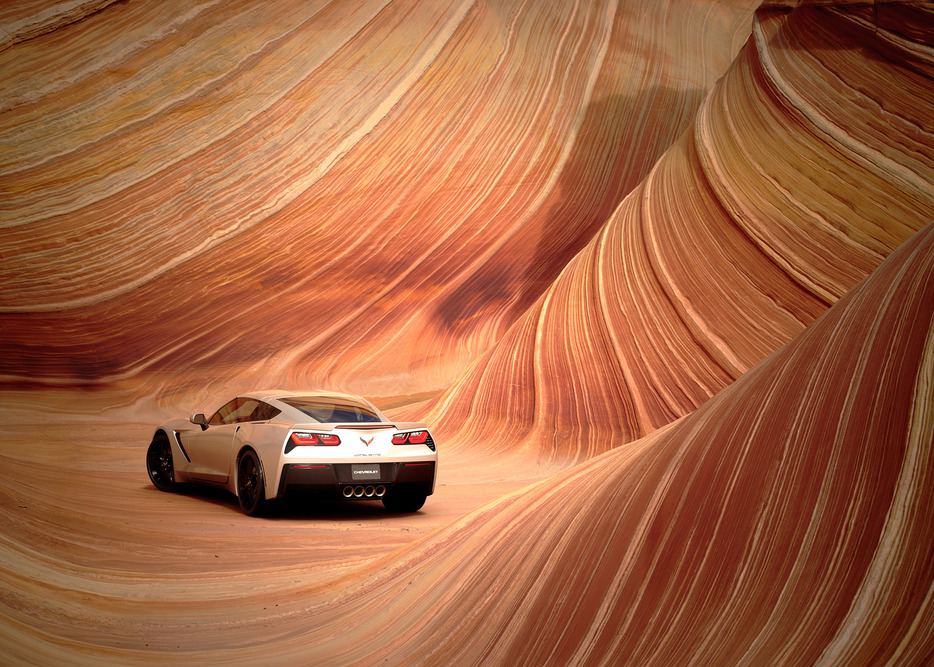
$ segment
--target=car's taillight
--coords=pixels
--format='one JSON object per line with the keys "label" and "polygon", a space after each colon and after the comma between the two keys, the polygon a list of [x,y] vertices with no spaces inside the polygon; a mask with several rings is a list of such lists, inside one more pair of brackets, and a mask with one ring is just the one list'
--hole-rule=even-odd
{"label": "car's taillight", "polygon": [[295,445],[302,446],[319,444],[319,438],[318,434],[312,433],[307,433],[297,432],[292,434],[291,438]]}
{"label": "car's taillight", "polygon": [[423,444],[426,442],[428,435],[428,431],[415,431],[408,434],[408,440],[410,444]]}
{"label": "car's taillight", "polygon": [[433,452],[435,449],[433,440],[427,430],[414,431],[394,434],[392,440],[393,445],[403,445],[407,444],[414,445],[427,445]]}
{"label": "car's taillight", "polygon": [[288,453],[297,446],[337,446],[341,442],[338,436],[334,434],[305,432],[293,432],[284,452]]}

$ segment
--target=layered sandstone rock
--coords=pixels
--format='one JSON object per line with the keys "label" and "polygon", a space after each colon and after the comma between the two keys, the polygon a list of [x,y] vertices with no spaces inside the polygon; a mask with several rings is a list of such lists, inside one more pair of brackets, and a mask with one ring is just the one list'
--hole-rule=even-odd
{"label": "layered sandstone rock", "polygon": [[[926,3],[765,3],[648,2],[188,2],[35,2],[0,9],[0,629],[4,659],[14,663],[568,664],[796,662],[921,664],[932,651],[931,441],[934,436],[934,13]],[[161,494],[147,480],[142,456],[153,428],[163,415],[206,410],[229,393],[262,385],[333,387],[370,395],[400,418],[427,419],[439,435],[442,479],[422,513],[399,518],[363,506],[285,509],[266,522],[241,516],[231,498],[217,493]]]}
{"label": "layered sandstone rock", "polygon": [[[580,459],[635,439],[697,408],[782,344],[799,334],[826,308],[867,276],[885,255],[934,218],[934,96],[931,92],[930,46],[874,24],[865,10],[805,7],[794,11],[759,11],[746,47],[700,108],[694,124],[619,207],[598,234],[509,333],[433,406],[431,415],[474,449],[496,451],[496,440],[479,436],[484,432],[504,432],[506,442],[524,441],[540,460],[565,457]],[[884,10],[908,18],[918,10],[898,7]]]}
{"label": "layered sandstone rock", "polygon": [[715,12],[689,3],[618,7],[613,3],[394,3],[372,0],[350,7],[326,3],[190,3],[185,10],[145,2],[122,4],[0,54],[5,77],[0,134],[3,140],[0,302],[6,349],[0,374],[8,383],[103,385],[168,377],[155,383],[197,392],[216,368],[252,384],[329,385],[381,397],[434,393],[446,387],[532,304],[688,124],[709,87],[725,70],[748,31],[751,2]]}

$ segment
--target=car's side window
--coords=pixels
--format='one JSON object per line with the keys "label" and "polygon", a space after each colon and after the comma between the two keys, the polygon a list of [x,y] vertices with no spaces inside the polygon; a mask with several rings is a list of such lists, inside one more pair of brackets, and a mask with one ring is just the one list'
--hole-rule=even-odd
{"label": "car's side window", "polygon": [[227,416],[225,423],[229,424],[250,421],[250,417],[257,406],[259,402],[254,399],[241,398],[239,404],[234,412]]}
{"label": "car's side window", "polygon": [[278,409],[264,402],[258,402],[257,408],[255,408],[247,421],[267,421],[276,417],[281,411]]}
{"label": "car's side window", "polygon": [[216,411],[207,423],[210,425],[218,425],[232,423],[226,419],[230,415],[236,410],[239,403],[242,399],[237,398],[229,402]]}
{"label": "car's side window", "polygon": [[228,403],[217,411],[211,418],[208,423],[211,425],[225,425],[255,420],[251,417],[261,403],[255,399],[238,397]]}

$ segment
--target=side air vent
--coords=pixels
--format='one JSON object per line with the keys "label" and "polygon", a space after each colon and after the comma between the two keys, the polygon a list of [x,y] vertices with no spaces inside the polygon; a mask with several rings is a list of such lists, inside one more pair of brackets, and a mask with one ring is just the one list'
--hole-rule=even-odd
{"label": "side air vent", "polygon": [[182,453],[185,457],[189,464],[191,460],[182,442],[180,434],[178,431],[173,431],[173,434],[178,445]]}

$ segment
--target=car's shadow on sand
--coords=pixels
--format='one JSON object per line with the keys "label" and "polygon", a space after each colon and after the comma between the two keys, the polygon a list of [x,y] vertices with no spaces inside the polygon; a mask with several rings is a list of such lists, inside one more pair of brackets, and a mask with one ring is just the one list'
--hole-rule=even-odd
{"label": "car's shadow on sand", "polygon": [[262,517],[268,519],[320,519],[337,521],[352,520],[356,521],[381,520],[391,517],[410,516],[417,513],[406,513],[392,512],[386,509],[380,501],[376,500],[344,501],[315,498],[291,497],[270,502]]}
{"label": "car's shadow on sand", "polygon": [[[254,517],[258,520],[291,520],[298,519],[344,521],[351,520],[355,521],[382,520],[393,517],[412,516],[420,512],[407,513],[391,512],[385,508],[380,500],[357,500],[347,501],[326,499],[309,496],[297,495],[271,501],[267,501],[260,516]],[[194,499],[243,515],[236,497],[224,489],[201,485],[186,485],[170,493],[180,497]],[[148,490],[159,493],[154,487],[148,486]]]}

